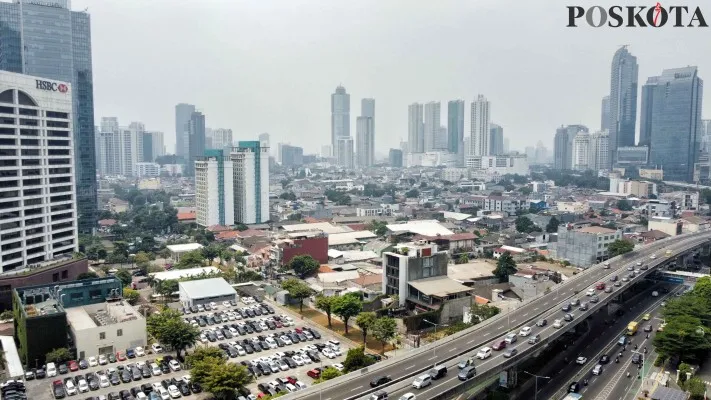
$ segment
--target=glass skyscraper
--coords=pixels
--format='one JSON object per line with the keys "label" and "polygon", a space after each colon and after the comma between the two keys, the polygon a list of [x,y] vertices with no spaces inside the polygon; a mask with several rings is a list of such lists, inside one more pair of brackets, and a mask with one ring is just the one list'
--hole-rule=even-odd
{"label": "glass skyscraper", "polygon": [[72,97],[74,113],[73,125],[76,178],[76,197],[78,212],[78,227],[80,232],[90,232],[95,226],[97,218],[97,192],[94,127],[93,81],[91,50],[90,17],[86,12],[74,12],[69,10],[69,0],[54,0],[50,2],[41,2],[31,3],[26,1],[0,2],[0,69],[8,71],[70,82],[72,86]]}
{"label": "glass skyscraper", "polygon": [[610,158],[614,165],[618,146],[635,146],[635,133],[637,98],[638,76],[638,66],[636,57],[629,53],[626,46],[622,46],[614,55],[611,67],[611,80],[609,100],[609,146]]}
{"label": "glass skyscraper", "polygon": [[645,95],[642,99],[642,120],[646,122],[649,130],[650,149],[649,164],[664,170],[664,180],[691,182],[693,178],[694,164],[698,159],[701,148],[702,125],[701,112],[702,108],[703,82],[698,76],[697,67],[688,67],[664,70],[660,76],[649,78],[643,89]]}
{"label": "glass skyscraper", "polygon": [[453,100],[448,102],[447,128],[449,137],[448,140],[448,149],[450,153],[458,154],[461,152],[463,156],[464,126],[464,100]]}

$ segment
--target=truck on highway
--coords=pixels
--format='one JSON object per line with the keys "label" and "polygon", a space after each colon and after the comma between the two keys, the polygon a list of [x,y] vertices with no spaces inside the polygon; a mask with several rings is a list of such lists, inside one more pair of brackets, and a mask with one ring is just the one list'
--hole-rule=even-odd
{"label": "truck on highway", "polygon": [[634,321],[633,321],[629,323],[627,329],[627,335],[631,336],[635,334],[637,332],[638,326],[638,322]]}

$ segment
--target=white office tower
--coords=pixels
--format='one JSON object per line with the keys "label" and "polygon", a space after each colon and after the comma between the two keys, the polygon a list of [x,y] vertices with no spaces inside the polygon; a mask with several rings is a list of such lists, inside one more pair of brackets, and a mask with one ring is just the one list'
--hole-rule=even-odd
{"label": "white office tower", "polygon": [[595,155],[593,169],[598,170],[610,170],[609,147],[609,133],[606,129],[602,131],[596,132],[590,136],[590,144],[591,150]]}
{"label": "white office tower", "polygon": [[215,149],[233,148],[233,134],[231,129],[219,128],[215,128],[210,130],[210,134],[211,146],[210,148]]}
{"label": "white office tower", "polygon": [[132,135],[131,139],[133,147],[132,152],[134,154],[134,158],[132,170],[135,173],[136,172],[135,163],[139,162],[148,161],[153,161],[151,160],[143,160],[144,150],[144,144],[143,139],[145,132],[145,125],[141,122],[131,122],[128,129],[130,130]]}
{"label": "white office tower", "polygon": [[337,147],[337,142],[339,138],[351,136],[350,131],[350,95],[346,92],[345,88],[339,85],[331,96],[331,144],[334,148]]}
{"label": "white office tower", "polygon": [[472,147],[470,150],[470,155],[482,156],[489,155],[489,151],[490,147],[489,143],[490,129],[490,102],[482,95],[478,95],[477,100],[471,103],[471,127],[470,134],[471,140],[470,144]]}
{"label": "white office tower", "polygon": [[424,112],[424,151],[429,152],[437,150],[436,143],[436,139],[439,133],[440,126],[441,107],[440,102],[433,102],[425,103]]}
{"label": "white office tower", "polygon": [[338,166],[348,169],[354,169],[354,160],[353,137],[340,137],[337,142],[336,151],[336,161]]}
{"label": "white office tower", "polygon": [[163,132],[155,131],[150,132],[151,136],[152,144],[152,151],[153,159],[166,155],[165,154],[164,136]]}
{"label": "white office tower", "polygon": [[195,188],[196,222],[199,226],[208,227],[216,225],[225,226],[235,225],[235,212],[234,177],[233,168],[235,163],[221,150],[206,150],[206,155],[195,161]]}
{"label": "white office tower", "polygon": [[444,126],[440,126],[438,130],[435,138],[435,142],[434,146],[436,151],[448,151],[448,129]]}
{"label": "white office tower", "polygon": [[408,144],[410,153],[423,153],[425,150],[424,125],[423,120],[423,105],[418,103],[414,103],[408,106]]}
{"label": "white office tower", "polygon": [[230,156],[233,162],[234,190],[234,218],[236,223],[251,224],[264,223],[270,219],[269,200],[269,148],[261,146],[260,141],[240,141]]}
{"label": "white office tower", "polygon": [[574,139],[573,144],[572,167],[573,170],[584,171],[593,169],[594,165],[595,153],[591,150],[589,133],[582,131],[577,133]]}
{"label": "white office tower", "polygon": [[356,149],[357,165],[360,167],[371,167],[374,163],[374,135],[372,117],[361,116],[356,118],[356,142],[357,144]]}
{"label": "white office tower", "polygon": [[2,71],[0,75],[0,112],[4,115],[0,132],[0,167],[2,184],[0,188],[0,209],[4,219],[0,227],[0,236],[2,240],[0,272],[16,271],[64,255],[69,256],[78,249],[77,230],[77,215],[75,191],[75,166],[74,162],[72,90],[69,83]]}

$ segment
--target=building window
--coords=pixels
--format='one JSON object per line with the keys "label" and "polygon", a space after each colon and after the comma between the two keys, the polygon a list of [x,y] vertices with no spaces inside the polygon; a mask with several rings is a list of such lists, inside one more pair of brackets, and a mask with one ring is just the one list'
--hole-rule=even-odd
{"label": "building window", "polygon": [[59,273],[53,273],[53,282],[57,282],[59,279]]}
{"label": "building window", "polygon": [[118,329],[117,332],[117,336],[120,336],[118,337],[122,336],[123,332],[122,329]]}
{"label": "building window", "polygon": [[99,335],[99,339],[101,340],[105,340],[106,338],[106,333],[104,332],[100,332]]}
{"label": "building window", "polygon": [[63,279],[68,279],[68,270],[63,270],[61,273],[62,280]]}

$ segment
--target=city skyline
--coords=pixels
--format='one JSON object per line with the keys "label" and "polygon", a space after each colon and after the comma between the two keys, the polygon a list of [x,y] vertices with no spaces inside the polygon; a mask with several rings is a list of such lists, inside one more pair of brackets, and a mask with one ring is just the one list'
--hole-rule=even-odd
{"label": "city skyline", "polygon": [[[703,53],[702,31],[665,29],[663,34],[651,40],[649,30],[622,30],[565,28],[563,7],[553,4],[508,6],[506,2],[487,7],[488,17],[475,13],[476,7],[457,0],[443,6],[404,11],[391,5],[368,2],[333,10],[315,1],[296,13],[320,12],[309,20],[273,12],[281,7],[279,2],[255,5],[224,4],[186,10],[158,1],[147,7],[131,0],[117,4],[73,1],[74,10],[88,6],[91,17],[95,71],[122,71],[118,73],[95,74],[96,115],[115,115],[124,120],[140,120],[157,131],[174,132],[172,108],[180,102],[198,104],[211,120],[210,125],[233,129],[235,141],[253,137],[262,132],[270,132],[274,143],[301,137],[307,153],[319,152],[321,146],[329,143],[329,107],[325,95],[341,82],[356,99],[368,96],[378,100],[378,132],[375,149],[398,147],[400,140],[407,140],[407,122],[403,117],[405,106],[421,99],[462,99],[471,102],[482,92],[496,107],[496,122],[504,127],[516,151],[542,140],[550,149],[556,125],[578,123],[597,128],[600,118],[600,99],[609,93],[611,55],[619,48],[620,34],[638,60],[640,81],[664,69],[697,64],[700,76],[711,63],[711,56]],[[487,58],[463,57],[456,63],[434,63],[431,67],[408,61],[422,50],[415,46],[412,50],[398,47],[403,40],[419,40],[426,37],[417,21],[425,21],[434,14],[449,26],[422,45],[430,49],[432,41],[445,42],[450,35],[487,30],[494,35],[507,29],[494,23],[496,16],[528,21],[531,15],[540,16],[523,42],[508,34],[483,44]],[[237,55],[226,63],[216,61],[208,45],[199,58],[185,60],[173,42],[202,43],[215,35],[247,38],[236,31],[253,29],[255,19],[266,28],[279,27],[278,32],[291,32],[288,38],[268,36],[257,51],[243,39],[237,39],[228,46]],[[215,18],[213,27],[183,32],[173,25],[151,42],[146,43],[148,24],[144,23],[168,12],[177,21],[191,21],[196,11],[203,18]],[[332,14],[349,11],[366,22],[334,24]],[[311,61],[326,54],[339,54],[340,62],[313,69]],[[180,63],[182,75],[203,75],[201,80],[184,79],[165,72],[165,64]],[[556,49],[567,46],[586,50],[575,57],[561,57]],[[435,55],[445,59],[452,50],[452,44],[431,47]],[[405,15],[398,17],[398,33],[393,35],[388,23],[377,23],[381,20],[396,21],[396,8]],[[167,46],[159,58],[143,50],[159,44]],[[116,58],[114,53],[140,51],[146,57]],[[336,28],[340,42],[317,33]],[[166,134],[166,147],[171,154],[175,139]],[[241,23],[227,22],[223,15],[238,15]],[[362,35],[361,23],[368,23],[375,28]],[[369,66],[358,60],[369,57],[379,61]],[[528,58],[526,70],[520,69],[520,56]],[[125,39],[115,44],[108,40],[118,34]],[[531,96],[546,96],[546,101],[531,102]],[[297,45],[293,50],[281,51],[291,43]],[[245,58],[253,60],[247,65],[236,60]],[[275,101],[271,93],[284,93]],[[125,12],[140,7],[141,13]],[[115,21],[118,12],[125,18]],[[356,130],[353,117],[350,130]],[[556,44],[543,46],[534,43]]]}

